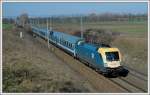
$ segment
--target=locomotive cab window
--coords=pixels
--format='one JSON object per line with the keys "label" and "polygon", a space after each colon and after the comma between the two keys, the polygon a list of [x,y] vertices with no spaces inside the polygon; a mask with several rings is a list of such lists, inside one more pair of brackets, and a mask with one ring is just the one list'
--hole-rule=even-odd
{"label": "locomotive cab window", "polygon": [[119,61],[119,53],[117,52],[106,52],[105,55],[106,53],[106,57],[107,61]]}

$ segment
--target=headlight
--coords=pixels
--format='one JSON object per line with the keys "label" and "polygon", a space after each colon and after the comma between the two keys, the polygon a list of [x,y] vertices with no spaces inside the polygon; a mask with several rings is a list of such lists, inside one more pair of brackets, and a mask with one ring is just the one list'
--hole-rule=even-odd
{"label": "headlight", "polygon": [[106,63],[104,63],[104,67],[108,67],[108,64]]}

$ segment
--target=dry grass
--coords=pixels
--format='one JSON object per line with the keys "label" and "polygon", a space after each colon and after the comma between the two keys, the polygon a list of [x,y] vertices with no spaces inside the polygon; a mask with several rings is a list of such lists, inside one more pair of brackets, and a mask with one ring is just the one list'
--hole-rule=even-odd
{"label": "dry grass", "polygon": [[[27,34],[22,30],[18,29],[14,29],[13,31],[3,31],[3,92],[90,92],[92,88],[90,84],[84,81],[86,80],[82,77],[83,76],[77,74],[67,66],[60,60],[48,50],[47,46],[41,42],[38,41],[38,38],[33,39],[33,37]],[[19,37],[19,31],[23,31],[23,37],[21,40]]]}
{"label": "dry grass", "polygon": [[123,62],[125,66],[126,65],[134,69],[143,73],[147,75],[148,71],[147,73],[148,69],[148,50],[147,37],[143,38],[138,38],[133,36],[131,37],[126,37],[126,36],[124,37],[120,36],[122,37],[117,37],[116,40],[115,39],[112,43],[113,46],[117,47],[121,50],[123,58]]}

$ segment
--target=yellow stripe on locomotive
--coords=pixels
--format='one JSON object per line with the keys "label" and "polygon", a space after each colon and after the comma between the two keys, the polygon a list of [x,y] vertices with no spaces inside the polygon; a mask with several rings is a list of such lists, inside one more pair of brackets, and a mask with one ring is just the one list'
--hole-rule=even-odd
{"label": "yellow stripe on locomotive", "polygon": [[121,60],[121,54],[118,48],[99,48],[98,51],[101,55],[104,63],[106,67],[113,68],[115,68],[121,66],[120,64]]}

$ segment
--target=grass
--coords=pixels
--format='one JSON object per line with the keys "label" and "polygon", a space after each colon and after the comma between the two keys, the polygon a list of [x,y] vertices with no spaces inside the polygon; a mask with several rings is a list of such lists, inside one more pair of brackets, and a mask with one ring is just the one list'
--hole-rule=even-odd
{"label": "grass", "polygon": [[113,46],[114,46],[120,49],[120,52],[121,50],[123,60],[122,61],[123,64],[132,68],[138,71],[147,75],[148,67],[147,68],[148,62],[148,48],[147,48],[148,46],[147,41],[149,41],[145,38],[129,37],[119,37],[112,42]]}
{"label": "grass", "polygon": [[[97,29],[103,29],[112,31],[117,32],[126,32],[130,33],[134,32],[138,33],[136,32],[147,32],[147,26],[148,28],[147,22],[138,23],[134,23],[120,22],[106,22],[108,23],[104,22],[104,23],[101,22],[97,23],[99,22],[93,23],[93,22],[91,23],[83,23],[83,27],[86,31],[86,29],[92,29],[90,28]],[[56,29],[54,28],[58,29],[60,28],[65,30],[69,32],[69,30],[80,30],[80,24],[78,23],[70,23],[72,24],[68,23],[62,23],[64,24],[58,23],[54,23],[53,25],[54,27],[52,28]]]}
{"label": "grass", "polygon": [[31,63],[26,61],[20,60],[15,63],[9,64],[5,64],[3,67],[3,91],[6,92],[82,92],[82,90],[74,86],[74,85],[75,84],[70,81],[66,81],[62,80],[63,81],[57,80],[53,80],[50,75],[47,75],[46,72],[48,72],[46,68],[43,71],[42,68],[44,66],[40,67],[35,64],[36,63]]}
{"label": "grass", "polygon": [[[33,89],[33,85],[34,86],[37,86],[31,82],[31,79],[38,77],[38,76],[40,73],[33,64],[25,63],[22,64],[22,62],[18,62],[18,63],[9,64],[5,64],[3,67],[3,90],[6,92],[24,92],[29,89],[31,90],[31,89],[33,90],[34,89],[35,91],[35,87]],[[35,72],[39,72],[39,74],[37,73]]]}
{"label": "grass", "polygon": [[[21,31],[20,29],[16,29],[16,30],[7,31],[3,32],[3,66],[2,70],[3,76],[3,92],[7,93],[11,93],[14,92],[18,93],[23,92],[21,93],[32,92],[69,92],[88,92],[89,90],[84,86],[82,81],[85,81],[78,78],[73,71],[66,66],[59,60],[53,55],[51,54],[47,48],[47,44],[42,43],[37,40],[39,39],[33,39],[33,37],[25,32],[23,32],[23,36],[24,35],[22,39],[19,38],[19,32],[11,32],[14,31]],[[78,79],[75,78],[77,77]]]}
{"label": "grass", "polygon": [[2,29],[5,30],[10,30],[14,27],[12,26],[14,25],[10,24],[3,23],[2,25]]}
{"label": "grass", "polygon": [[[96,27],[96,24],[93,28],[99,29],[103,29],[112,31],[117,32],[128,32],[129,33],[136,32],[134,33],[139,32],[146,32],[147,30],[146,26],[147,27],[145,24],[139,24],[135,25],[133,24],[129,25],[131,24],[126,25],[125,23],[125,25],[121,24],[123,25],[115,24],[113,25],[97,25]],[[91,26],[86,26],[89,27]]]}

